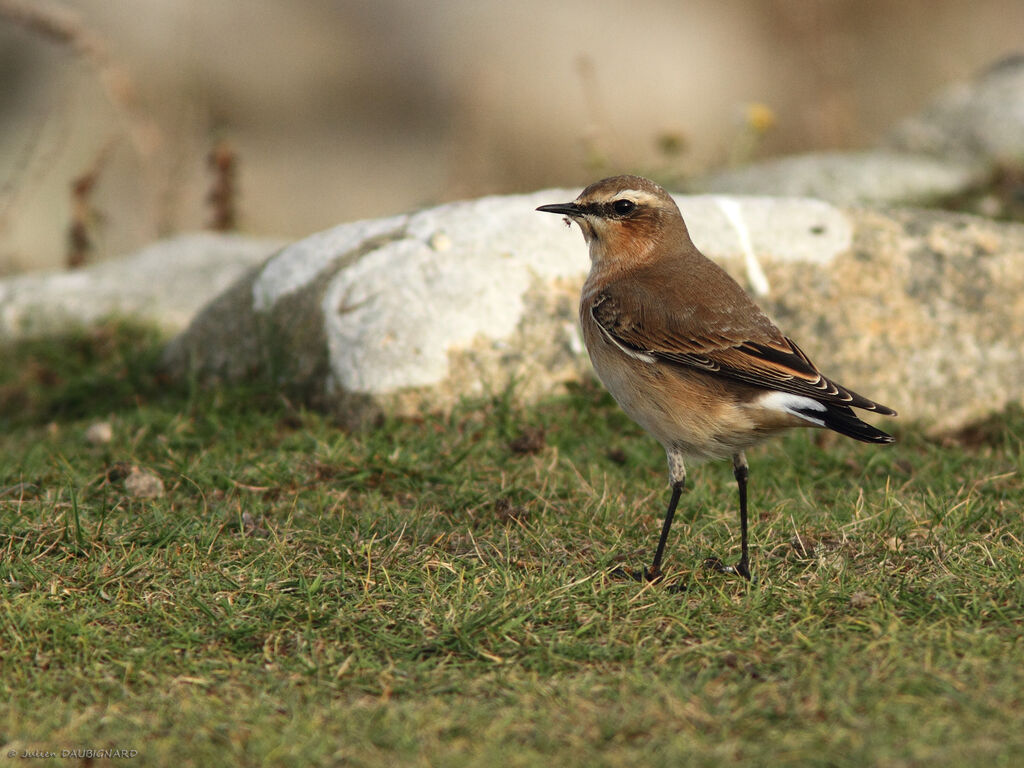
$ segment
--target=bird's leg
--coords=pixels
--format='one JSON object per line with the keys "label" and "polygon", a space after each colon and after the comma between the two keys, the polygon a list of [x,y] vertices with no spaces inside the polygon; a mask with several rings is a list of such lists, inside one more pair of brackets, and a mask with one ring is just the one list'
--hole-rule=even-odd
{"label": "bird's leg", "polygon": [[678,502],[685,484],[685,472],[682,478],[672,483],[672,493],[664,520],[659,541],[651,568],[645,572],[645,576],[649,581],[662,578],[661,564],[667,540]]}
{"label": "bird's leg", "polygon": [[719,558],[713,557],[705,561],[705,567],[724,573],[737,573],[749,581],[751,577],[749,566],[748,537],[747,484],[749,473],[749,467],[743,452],[739,452],[733,455],[734,476],[737,482],[739,495],[741,534],[741,557],[736,566],[725,566]]}
{"label": "bird's leg", "polygon": [[660,537],[652,565],[650,569],[644,568],[641,573],[637,574],[618,568],[613,571],[614,575],[625,576],[638,581],[644,580],[653,582],[662,580],[661,563],[674,516],[681,494],[685,486],[686,474],[683,455],[670,447],[667,451],[667,455],[672,492],[665,516]]}
{"label": "bird's leg", "polygon": [[[660,537],[651,569],[644,568],[638,573],[619,567],[612,570],[612,575],[618,577],[625,577],[637,581],[658,582],[664,577],[661,568],[661,563],[668,536],[677,505],[685,484],[685,478],[672,483],[672,493],[664,520]],[[669,591],[682,591],[682,588],[675,587]]]}
{"label": "bird's leg", "polygon": [[666,448],[667,461],[672,492],[665,516],[659,541],[651,568],[643,574],[649,581],[662,578],[661,564],[668,536],[681,494],[685,486],[686,474],[684,459],[684,455],[673,446]]}
{"label": "bird's leg", "polygon": [[733,456],[734,475],[737,482],[739,496],[741,535],[741,559],[735,567],[736,572],[748,580],[752,579],[749,568],[748,536],[747,485],[749,473],[749,467],[744,453],[740,451]]}

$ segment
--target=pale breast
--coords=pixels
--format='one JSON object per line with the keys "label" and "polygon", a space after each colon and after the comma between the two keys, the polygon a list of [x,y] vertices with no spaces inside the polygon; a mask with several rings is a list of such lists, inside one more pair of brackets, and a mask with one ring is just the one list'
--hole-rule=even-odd
{"label": "pale breast", "polygon": [[757,404],[757,391],[742,385],[734,385],[699,371],[646,359],[634,350],[623,350],[610,339],[591,316],[588,303],[581,303],[580,319],[585,343],[597,376],[625,412],[664,446],[667,451],[676,451],[692,459],[727,458],[790,426],[796,426],[799,421],[777,412],[768,412]]}

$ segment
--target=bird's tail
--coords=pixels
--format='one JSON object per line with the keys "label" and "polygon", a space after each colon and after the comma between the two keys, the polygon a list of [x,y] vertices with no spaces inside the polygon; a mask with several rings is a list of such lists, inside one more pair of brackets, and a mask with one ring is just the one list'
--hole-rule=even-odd
{"label": "bird's tail", "polygon": [[813,415],[823,421],[825,427],[847,436],[863,442],[881,444],[893,443],[894,439],[891,435],[861,420],[850,407],[846,406],[827,403],[824,414],[817,412]]}

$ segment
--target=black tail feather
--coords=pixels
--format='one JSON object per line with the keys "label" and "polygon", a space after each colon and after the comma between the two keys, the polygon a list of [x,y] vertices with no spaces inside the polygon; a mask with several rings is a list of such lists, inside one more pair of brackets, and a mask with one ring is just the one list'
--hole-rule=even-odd
{"label": "black tail feather", "polygon": [[891,435],[861,420],[850,407],[828,403],[822,403],[827,406],[824,414],[818,411],[809,414],[823,421],[825,427],[847,436],[863,442],[881,444],[893,443],[894,439]]}

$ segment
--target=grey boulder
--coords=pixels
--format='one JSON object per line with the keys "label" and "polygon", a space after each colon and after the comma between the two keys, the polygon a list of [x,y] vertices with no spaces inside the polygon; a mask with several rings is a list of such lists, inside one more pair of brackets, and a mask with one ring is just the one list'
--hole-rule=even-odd
{"label": "grey boulder", "polygon": [[1024,55],[1002,61],[968,81],[955,83],[942,91],[922,111],[899,122],[876,148],[853,151],[814,152],[777,158],[730,169],[719,170],[691,180],[687,186],[691,191],[751,195],[812,196],[838,204],[927,205],[961,195],[986,185],[998,167],[1024,165]]}
{"label": "grey boulder", "polygon": [[65,333],[95,324],[111,317],[123,317],[153,324],[170,333],[183,330],[202,307],[237,281],[242,274],[281,246],[280,242],[209,233],[195,233],[157,242],[125,258],[101,262],[85,268],[70,271],[29,273],[0,280],[0,340],[13,341]]}

